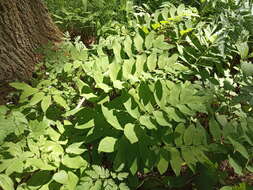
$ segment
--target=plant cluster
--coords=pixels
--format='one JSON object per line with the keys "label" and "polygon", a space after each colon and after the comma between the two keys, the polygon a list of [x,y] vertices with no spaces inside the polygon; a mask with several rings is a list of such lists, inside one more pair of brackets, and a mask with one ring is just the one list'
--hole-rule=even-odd
{"label": "plant cluster", "polygon": [[[134,7],[128,22],[118,20],[117,25],[110,26],[111,31],[114,27],[114,32],[99,36],[99,42],[89,49],[77,38],[74,42],[66,40],[56,49],[48,47],[44,51],[45,59],[37,68],[36,77],[28,83],[14,82],[10,85],[20,91],[19,102],[0,107],[0,173],[0,186],[5,190],[70,190],[83,189],[92,190],[163,189],[178,189],[182,188],[195,189],[249,190],[252,184],[253,162],[253,118],[252,79],[253,73],[252,56],[252,46],[253,24],[252,5],[251,1],[206,0],[197,2],[196,7],[181,4],[176,6],[171,3],[165,3],[154,12],[142,7]],[[100,31],[109,31],[106,24]]]}

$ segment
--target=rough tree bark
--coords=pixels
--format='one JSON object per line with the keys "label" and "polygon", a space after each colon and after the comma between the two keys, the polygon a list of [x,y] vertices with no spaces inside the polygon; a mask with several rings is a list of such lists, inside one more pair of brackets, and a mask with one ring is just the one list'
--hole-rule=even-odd
{"label": "rough tree bark", "polygon": [[50,17],[47,9],[42,2],[42,0],[0,0],[0,84],[4,82],[9,81],[16,79],[23,80],[29,79],[34,68],[34,64],[38,61],[35,50],[40,46],[50,41],[54,41],[55,42],[60,40],[62,35],[61,33],[52,21]]}

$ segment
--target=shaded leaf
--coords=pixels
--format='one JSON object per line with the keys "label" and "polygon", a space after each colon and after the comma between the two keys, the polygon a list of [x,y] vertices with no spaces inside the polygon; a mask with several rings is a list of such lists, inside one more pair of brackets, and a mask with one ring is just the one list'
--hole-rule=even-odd
{"label": "shaded leaf", "polygon": [[165,173],[167,171],[169,164],[169,162],[161,155],[163,154],[160,154],[159,163],[158,161],[157,168],[158,170],[161,175]]}
{"label": "shaded leaf", "polygon": [[249,159],[249,154],[247,150],[243,145],[232,138],[230,137],[228,137],[229,140],[233,145],[236,151],[238,151],[243,156],[247,159]]}
{"label": "shaded leaf", "polygon": [[236,162],[238,161],[235,161],[229,154],[228,159],[229,157],[229,163],[233,168],[236,173],[240,175],[243,175],[242,171],[242,167]]}

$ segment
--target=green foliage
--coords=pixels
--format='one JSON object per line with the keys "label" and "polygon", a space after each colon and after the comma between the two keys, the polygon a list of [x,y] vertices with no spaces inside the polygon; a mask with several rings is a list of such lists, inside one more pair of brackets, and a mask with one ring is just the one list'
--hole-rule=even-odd
{"label": "green foliage", "polygon": [[89,38],[93,38],[98,34],[103,36],[101,28],[110,28],[112,24],[118,21],[124,22],[123,21],[127,22],[126,18],[129,13],[132,12],[132,1],[128,0],[68,0],[70,1],[62,0],[45,0],[45,4],[46,3],[55,21],[59,26],[62,29],[69,32],[73,38],[73,36],[81,35],[84,40],[89,41]]}
{"label": "green foliage", "polygon": [[[0,185],[4,190],[15,189],[21,190],[36,189],[50,190],[101,189],[117,189],[121,190],[136,189],[141,186],[150,189],[180,188],[191,182],[192,186],[198,189],[213,189],[225,186],[228,173],[222,174],[218,167],[226,160],[236,175],[241,176],[253,171],[252,159],[253,155],[252,77],[251,64],[252,50],[251,46],[252,30],[244,24],[253,17],[252,12],[247,3],[241,4],[224,1],[200,1],[199,5],[195,8],[180,4],[166,3],[152,14],[140,7],[135,7],[136,11],[127,20],[128,25],[125,25],[125,20],[119,20],[116,26],[110,22],[110,33],[107,26],[101,27],[101,31],[106,32],[99,37],[99,42],[89,49],[77,38],[73,43],[66,39],[56,50],[48,46],[43,52],[46,56],[42,65],[37,68],[37,78],[32,79],[30,84],[15,82],[10,84],[20,92],[18,105],[0,106],[0,146]],[[218,12],[215,18],[210,12],[222,4],[227,6]],[[247,187],[246,183],[237,188],[242,189]],[[61,1],[61,6],[68,5],[66,1]],[[74,1],[69,1],[69,5],[74,5]],[[90,6],[84,6],[86,11]],[[75,1],[76,5],[81,2]]]}
{"label": "green foliage", "polygon": [[232,187],[230,186],[225,186],[220,189],[221,190],[250,190],[253,188],[244,183],[242,183],[240,184]]}

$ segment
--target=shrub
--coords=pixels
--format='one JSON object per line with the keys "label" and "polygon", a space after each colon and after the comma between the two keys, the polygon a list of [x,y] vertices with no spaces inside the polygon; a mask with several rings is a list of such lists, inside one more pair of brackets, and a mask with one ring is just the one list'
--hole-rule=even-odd
{"label": "shrub", "polygon": [[[1,106],[0,123],[6,123],[0,127],[1,132],[0,167],[0,185],[5,189],[101,189],[136,189],[141,186],[147,189],[164,188],[180,188],[187,185],[194,189],[213,189],[228,185],[226,179],[230,172],[222,173],[220,167],[227,161],[233,175],[239,177],[253,171],[252,158],[253,154],[252,103],[252,65],[250,61],[252,56],[249,39],[252,38],[252,30],[245,25],[246,20],[253,19],[247,4],[231,4],[221,1],[227,6],[216,19],[209,19],[208,11],[204,13],[183,4],[176,6],[170,3],[165,4],[152,15],[142,9],[134,12],[127,26],[119,22],[114,32],[101,36],[98,43],[88,50],[78,38],[73,42],[67,40],[58,47],[57,51],[46,48],[44,53],[46,56],[42,68],[38,66],[37,77],[28,84],[16,82],[10,84],[20,92],[19,105]],[[202,6],[217,6],[205,0]],[[238,26],[233,25],[235,21],[240,21]],[[246,183],[239,186],[247,188]],[[101,31],[106,30],[102,26]],[[238,27],[242,32],[238,33]]]}

